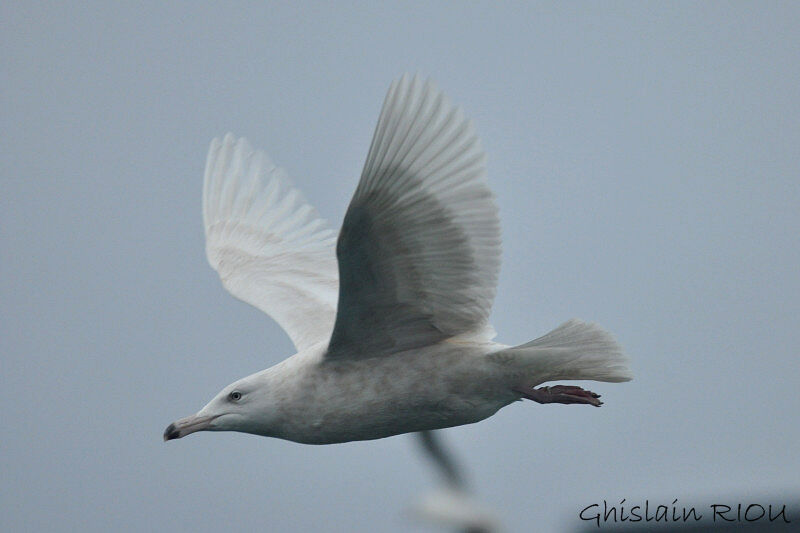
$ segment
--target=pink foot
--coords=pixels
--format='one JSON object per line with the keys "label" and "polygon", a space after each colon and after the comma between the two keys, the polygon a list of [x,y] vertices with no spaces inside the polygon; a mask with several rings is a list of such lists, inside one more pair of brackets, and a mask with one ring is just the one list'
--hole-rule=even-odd
{"label": "pink foot", "polygon": [[551,403],[574,404],[589,404],[598,407],[604,403],[598,399],[600,395],[576,386],[557,385],[550,387],[546,386],[535,389],[524,390],[516,388],[514,390],[519,393],[525,398],[535,401],[542,404]]}

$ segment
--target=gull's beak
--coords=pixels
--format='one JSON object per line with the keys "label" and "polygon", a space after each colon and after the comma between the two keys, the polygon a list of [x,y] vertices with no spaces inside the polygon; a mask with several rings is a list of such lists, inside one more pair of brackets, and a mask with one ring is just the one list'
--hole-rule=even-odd
{"label": "gull's beak", "polygon": [[164,441],[177,439],[195,432],[209,429],[210,424],[217,416],[204,416],[192,415],[178,420],[167,427],[163,435]]}

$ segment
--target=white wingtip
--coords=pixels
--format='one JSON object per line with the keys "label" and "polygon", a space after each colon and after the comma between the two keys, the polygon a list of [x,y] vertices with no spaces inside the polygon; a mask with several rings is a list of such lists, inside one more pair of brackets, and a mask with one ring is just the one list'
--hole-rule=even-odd
{"label": "white wingtip", "polygon": [[274,166],[265,153],[253,150],[247,140],[228,133],[221,139],[212,140],[209,148],[203,186],[203,215],[206,238],[206,256],[211,266],[217,271],[224,286],[232,295],[266,312],[284,328],[299,351],[329,339],[335,315],[338,282],[334,242],[335,234],[291,184],[285,172]]}
{"label": "white wingtip", "polygon": [[486,533],[496,533],[502,530],[500,522],[494,513],[467,494],[462,491],[448,487],[426,493],[410,507],[409,511],[419,520],[445,527],[455,528],[461,531],[478,531]]}
{"label": "white wingtip", "polygon": [[301,192],[293,187],[285,172],[273,164],[263,151],[254,151],[245,138],[237,138],[230,132],[221,139],[215,137],[210,144],[204,177],[203,200],[204,223],[207,237],[207,254],[212,267],[217,268],[212,233],[219,232],[225,235],[225,240],[229,239],[232,233],[242,233],[239,245],[260,246],[255,238],[248,239],[245,234],[267,238],[271,234],[296,246],[332,245],[334,233],[305,200]]}

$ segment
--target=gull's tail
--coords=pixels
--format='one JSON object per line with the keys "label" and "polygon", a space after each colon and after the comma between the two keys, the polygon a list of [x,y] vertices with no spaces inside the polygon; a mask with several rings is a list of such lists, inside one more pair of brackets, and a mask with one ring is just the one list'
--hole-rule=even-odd
{"label": "gull's tail", "polygon": [[526,387],[534,387],[545,382],[561,380],[589,380],[609,382],[622,382],[631,380],[633,376],[629,368],[629,362],[621,347],[608,332],[595,324],[572,319],[541,337],[527,343],[495,353],[497,359],[513,369],[514,377],[517,381],[513,386]]}

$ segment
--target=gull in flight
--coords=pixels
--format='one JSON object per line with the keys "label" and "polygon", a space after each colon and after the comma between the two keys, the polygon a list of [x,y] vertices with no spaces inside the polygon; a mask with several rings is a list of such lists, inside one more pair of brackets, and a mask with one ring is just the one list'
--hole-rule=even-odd
{"label": "gull in flight", "polygon": [[500,231],[497,208],[485,177],[485,157],[471,123],[432,82],[406,76],[392,83],[384,102],[362,173],[337,237],[265,154],[229,134],[211,142],[205,170],[203,204],[207,259],[231,294],[267,313],[283,327],[298,351],[278,364],[225,386],[201,411],[168,425],[163,438],[170,441],[201,430],[244,432],[316,445],[378,438],[479,422],[521,398],[543,403],[600,405],[599,395],[572,385],[539,386],[544,383],[563,380],[630,381],[627,359],[611,335],[595,324],[572,319],[537,339],[515,347],[493,342],[494,330],[488,323],[500,266]]}
{"label": "gull in flight", "polygon": [[415,434],[426,455],[439,472],[440,476],[444,482],[438,489],[423,493],[410,509],[415,517],[430,523],[452,528],[460,533],[497,533],[503,529],[495,513],[473,497],[470,493],[462,469],[439,436],[439,432],[426,430]]}

